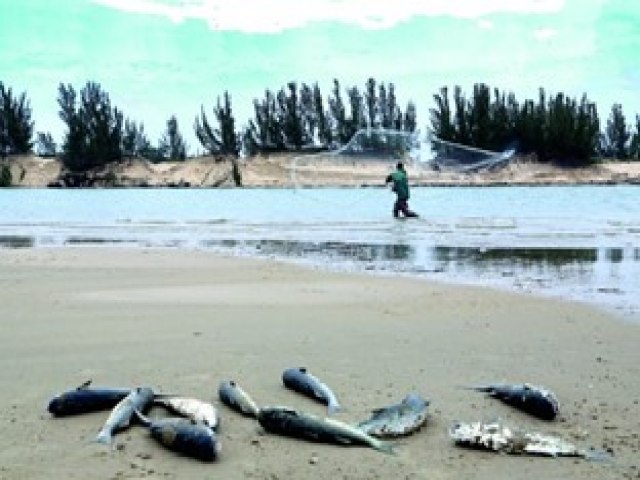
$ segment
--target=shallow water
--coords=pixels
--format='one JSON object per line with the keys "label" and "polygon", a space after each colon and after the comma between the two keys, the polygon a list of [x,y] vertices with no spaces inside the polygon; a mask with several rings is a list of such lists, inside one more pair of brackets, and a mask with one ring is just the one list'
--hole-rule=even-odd
{"label": "shallow water", "polygon": [[582,186],[574,187],[500,187],[414,188],[410,206],[423,216],[416,220],[393,220],[389,212],[394,196],[383,188],[299,190],[255,189],[201,190],[197,189],[37,190],[0,190],[0,248],[36,248],[44,246],[123,246],[221,250],[237,254],[290,259],[334,269],[404,274],[457,283],[488,285],[586,301],[615,310],[630,317],[640,313],[640,189],[636,186]]}

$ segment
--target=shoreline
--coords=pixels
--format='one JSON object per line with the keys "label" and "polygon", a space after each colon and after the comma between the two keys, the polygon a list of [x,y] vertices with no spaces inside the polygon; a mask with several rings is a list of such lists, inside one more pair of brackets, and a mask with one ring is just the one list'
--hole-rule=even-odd
{"label": "shoreline", "polygon": [[[549,478],[602,479],[635,478],[638,467],[640,418],[637,345],[640,340],[640,328],[585,305],[475,287],[445,285],[431,281],[321,271],[266,259],[248,259],[197,251],[63,248],[59,249],[0,250],[0,302],[3,306],[4,335],[0,340],[0,356],[7,372],[0,381],[0,399],[11,408],[0,414],[6,430],[0,442],[0,477],[12,479],[91,474],[94,478],[199,478],[211,474],[226,478],[470,478],[488,480],[496,477],[526,479]],[[261,404],[285,404],[321,415],[324,407],[283,388],[279,377],[284,368],[304,365],[329,384],[346,407],[339,420],[354,422],[367,417],[371,409],[398,401],[412,389],[433,400],[426,428],[404,440],[393,457],[367,449],[318,444],[261,434],[252,420],[241,418],[218,403],[215,392],[221,379],[234,378]],[[53,420],[43,409],[50,396],[90,379],[97,385],[150,385],[158,389],[212,400],[222,415],[222,457],[213,466],[175,455],[157,446],[139,426],[118,435],[114,451],[89,442],[107,416],[106,412]],[[583,446],[613,449],[615,458],[609,463],[497,455],[455,448],[445,434],[452,421],[489,420],[498,416],[508,423],[559,436]],[[550,387],[561,400],[561,419],[551,423],[534,419],[479,394],[457,390],[456,385],[488,381],[525,381]]]}
{"label": "shoreline", "polygon": [[[74,185],[66,185],[60,162],[54,159],[45,159],[31,155],[9,157],[5,162],[10,168],[14,187],[35,188],[211,188],[234,188],[230,163],[208,156],[192,158],[182,162],[164,162],[155,164],[143,159],[129,159],[111,164],[100,170],[89,172]],[[559,167],[552,164],[533,162],[524,157],[513,160],[501,169],[471,173],[433,170],[426,165],[409,164],[407,169],[412,186],[435,187],[481,186],[486,187],[564,185],[568,186],[591,185],[640,185],[640,162],[605,162],[586,167]],[[297,165],[298,154],[275,154],[270,156],[247,159],[240,162],[243,188],[372,188],[384,186],[384,179],[395,162],[359,160],[347,160],[324,163],[320,160],[304,165]]]}

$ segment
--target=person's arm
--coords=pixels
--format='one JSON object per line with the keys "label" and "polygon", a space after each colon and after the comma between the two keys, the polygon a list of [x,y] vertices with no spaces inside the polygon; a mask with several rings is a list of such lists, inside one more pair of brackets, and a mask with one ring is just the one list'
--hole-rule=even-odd
{"label": "person's arm", "polygon": [[390,174],[386,177],[385,182],[385,184],[387,184],[393,181],[393,179],[392,174]]}

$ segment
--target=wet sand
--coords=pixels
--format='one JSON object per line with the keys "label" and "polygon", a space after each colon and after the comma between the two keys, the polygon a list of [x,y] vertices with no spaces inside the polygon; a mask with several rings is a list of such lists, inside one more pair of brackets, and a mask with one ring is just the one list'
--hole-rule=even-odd
{"label": "wet sand", "polygon": [[[83,248],[0,250],[0,302],[2,313],[0,399],[1,405],[0,478],[181,478],[480,479],[605,479],[640,478],[640,353],[640,326],[583,305],[477,288],[449,286],[409,279],[332,273],[256,259],[227,258],[204,252]],[[286,367],[304,365],[331,386],[346,409],[337,418],[349,422],[364,420],[371,409],[399,401],[408,391],[418,391],[433,401],[427,426],[398,446],[393,457],[365,448],[317,444],[263,434],[257,423],[221,406],[216,394],[219,381],[234,378],[262,405],[287,405],[321,415],[325,408],[282,387],[281,374]],[[178,393],[215,402],[221,414],[222,457],[215,464],[205,464],[164,450],[138,425],[118,435],[114,449],[92,442],[109,412],[55,419],[44,410],[50,397],[89,379],[102,386],[148,385],[160,391]],[[563,437],[581,446],[613,449],[612,462],[506,456],[454,448],[446,434],[453,421],[491,420],[498,417],[510,424]],[[553,423],[537,420],[477,393],[456,389],[457,385],[489,381],[527,381],[552,388],[561,401],[561,417]]]}

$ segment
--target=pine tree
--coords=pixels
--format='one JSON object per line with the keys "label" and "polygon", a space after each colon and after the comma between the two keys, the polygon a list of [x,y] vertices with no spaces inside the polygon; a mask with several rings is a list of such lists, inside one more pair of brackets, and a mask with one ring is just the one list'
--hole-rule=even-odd
{"label": "pine tree", "polygon": [[36,151],[39,156],[44,157],[55,157],[57,149],[56,144],[52,137],[51,133],[37,132]]}
{"label": "pine tree", "polygon": [[313,103],[315,115],[317,119],[318,131],[318,140],[320,144],[326,147],[330,147],[333,141],[333,136],[330,121],[330,119],[325,112],[323,98],[318,84],[316,83],[313,88]]}
{"label": "pine tree", "polygon": [[433,95],[435,107],[430,109],[430,124],[431,130],[436,137],[446,141],[454,141],[455,129],[451,119],[452,115],[449,103],[448,90],[446,86],[440,88],[440,92]]}
{"label": "pine tree", "polygon": [[631,136],[626,121],[621,104],[613,104],[610,115],[608,119],[605,134],[605,152],[607,156],[613,157],[619,159],[627,159],[629,155],[627,144]]}
{"label": "pine tree", "polygon": [[31,152],[33,145],[32,139],[34,123],[31,118],[32,113],[29,101],[24,93],[18,96],[14,96],[11,88],[6,88],[0,80],[0,152],[3,156],[9,154],[23,154]]}
{"label": "pine tree", "polygon": [[630,158],[636,160],[640,160],[640,115],[637,114],[635,118],[635,130],[632,137],[630,148]]}
{"label": "pine tree", "polygon": [[183,161],[186,159],[187,147],[182,136],[179,131],[178,121],[175,116],[171,116],[168,120],[166,130],[159,142],[159,152],[162,158],[166,160]]}
{"label": "pine tree", "polygon": [[376,128],[379,126],[378,117],[378,100],[376,90],[376,82],[373,78],[369,78],[366,83],[366,87],[364,96],[366,109],[367,126],[370,128]]}
{"label": "pine tree", "polygon": [[238,158],[239,152],[239,144],[235,127],[235,120],[232,110],[232,101],[229,93],[225,90],[222,101],[218,96],[216,107],[214,109],[214,115],[218,125],[218,128],[212,128],[208,120],[204,111],[204,107],[201,107],[201,116],[196,118],[194,126],[196,135],[202,145],[209,154],[214,155],[231,155]]}
{"label": "pine tree", "polygon": [[338,80],[334,78],[333,96],[329,98],[329,109],[333,124],[333,130],[335,133],[334,138],[336,138],[339,144],[343,145],[347,143],[351,137],[349,134],[349,128],[346,116],[346,112],[344,104],[342,100],[341,93],[340,84]]}
{"label": "pine tree", "polygon": [[60,107],[60,117],[66,124],[68,130],[66,134],[62,149],[64,166],[72,171],[80,172],[122,159],[122,142],[123,114],[116,108],[111,106],[108,94],[96,82],[88,82],[81,92],[79,98],[72,86],[60,84],[59,89],[58,103]]}

